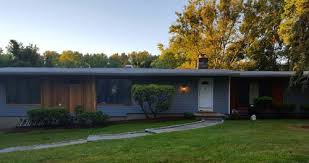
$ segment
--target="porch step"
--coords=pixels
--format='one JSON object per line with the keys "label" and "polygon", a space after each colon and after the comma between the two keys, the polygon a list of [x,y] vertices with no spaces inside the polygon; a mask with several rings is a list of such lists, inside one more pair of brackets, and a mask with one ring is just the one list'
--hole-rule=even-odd
{"label": "porch step", "polygon": [[201,119],[206,120],[221,120],[226,118],[227,116],[225,114],[214,112],[201,111],[194,113],[194,116]]}

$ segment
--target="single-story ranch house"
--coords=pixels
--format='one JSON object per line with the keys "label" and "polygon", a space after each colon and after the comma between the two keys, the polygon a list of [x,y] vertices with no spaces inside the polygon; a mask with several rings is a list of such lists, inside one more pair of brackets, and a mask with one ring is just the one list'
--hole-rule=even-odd
{"label": "single-story ranch house", "polygon": [[41,106],[64,106],[73,112],[75,107],[81,105],[88,111],[93,111],[100,110],[114,118],[125,119],[129,119],[136,118],[143,115],[141,110],[131,97],[131,85],[138,83],[146,83],[169,84],[173,85],[177,88],[177,92],[173,99],[172,105],[168,111],[161,113],[167,115],[183,115],[184,112],[194,112],[204,111],[231,114],[232,109],[239,110],[246,110],[253,102],[256,97],[263,96],[271,96],[274,103],[291,103],[299,105],[304,104],[309,104],[309,90],[303,91],[288,89],[289,79],[295,72],[285,71],[278,72],[272,71],[238,71],[214,69],[196,69],[192,70],[174,69],[121,68],[38,68],[30,67],[26,68],[12,67],[7,68],[0,68],[0,120],[1,126],[11,124],[16,121],[21,117],[27,116],[27,110]]}

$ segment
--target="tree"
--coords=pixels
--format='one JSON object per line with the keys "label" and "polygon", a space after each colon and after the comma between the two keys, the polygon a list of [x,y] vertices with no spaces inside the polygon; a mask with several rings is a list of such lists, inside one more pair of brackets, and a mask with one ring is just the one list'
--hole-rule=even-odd
{"label": "tree", "polygon": [[42,60],[40,55],[38,52],[38,48],[34,45],[31,44],[25,47],[20,43],[15,40],[10,40],[7,50],[10,55],[12,55],[12,66],[29,67],[34,67],[41,66],[42,64]]}
{"label": "tree", "polygon": [[10,66],[10,65],[12,61],[12,56],[8,54],[3,53],[3,51],[0,47],[0,67],[6,67]]}
{"label": "tree", "polygon": [[175,87],[171,85],[165,85],[149,84],[143,85],[137,84],[132,86],[132,94],[135,100],[137,101],[145,115],[147,119],[150,118],[149,114],[151,113],[155,119],[156,117],[157,119],[157,114],[160,112],[168,110],[170,106],[172,101],[172,97],[173,97],[176,91]]}
{"label": "tree", "polygon": [[277,31],[278,31],[281,20],[280,16],[283,10],[283,0],[248,0],[244,5],[244,19],[241,24],[240,31],[243,35],[243,52],[250,60],[254,61],[255,65],[253,68],[259,70],[279,70],[280,64],[278,60],[281,56],[283,48],[282,42]]}
{"label": "tree", "polygon": [[164,48],[163,45],[164,44],[159,44],[158,47],[160,51],[160,56],[152,62],[151,67],[156,68],[177,68],[182,65],[185,61],[185,57],[183,55],[179,55],[175,54],[172,50],[168,48]]}
{"label": "tree", "polygon": [[43,62],[45,67],[57,67],[59,64],[59,56],[60,56],[57,52],[53,51],[45,51],[43,54]]}
{"label": "tree", "polygon": [[121,54],[116,53],[112,55],[109,58],[109,62],[108,67],[123,67],[128,64],[129,64],[128,57],[125,53],[121,53]]}
{"label": "tree", "polygon": [[284,11],[282,14],[282,22],[280,25],[279,33],[286,46],[289,62],[290,60],[290,69],[298,71],[309,70],[309,50],[308,52],[309,44],[309,0],[285,0]]}
{"label": "tree", "polygon": [[108,61],[108,56],[103,53],[99,53],[97,54],[87,54],[82,57],[82,62],[84,67],[107,67]]}
{"label": "tree", "polygon": [[177,17],[176,23],[170,27],[170,32],[173,36],[170,41],[170,48],[175,49],[175,53],[181,54],[185,54],[186,60],[180,67],[183,68],[195,68],[197,64],[198,55],[206,55],[209,59],[209,68],[219,68],[234,69],[244,62],[244,55],[240,52],[238,47],[242,46],[242,36],[239,32],[239,30],[243,8],[242,0],[222,0],[218,1],[214,0],[190,0],[188,5],[184,9],[183,13],[176,13]]}
{"label": "tree", "polygon": [[156,59],[156,56],[152,56],[149,52],[145,51],[142,51],[138,52],[134,51],[128,54],[129,61],[134,67],[141,68],[149,68],[151,67],[151,63]]}
{"label": "tree", "polygon": [[62,67],[67,67],[71,68],[78,67],[82,67],[82,54],[78,52],[74,51],[74,52],[70,50],[66,51],[64,51],[60,54],[59,61],[59,66]]}
{"label": "tree", "polygon": [[292,77],[290,82],[290,86],[295,87],[300,87],[304,88],[308,87],[309,80],[309,76],[304,76],[303,70],[309,70],[309,50],[308,52],[309,44],[309,0],[285,0],[284,11],[282,14],[282,22],[280,25],[279,32],[280,36],[285,44],[288,56],[287,57],[290,63],[290,70],[296,71],[296,75]]}
{"label": "tree", "polygon": [[108,58],[108,67],[123,67],[128,64],[129,64],[128,57],[125,53],[121,53],[121,54],[116,53],[112,55]]}

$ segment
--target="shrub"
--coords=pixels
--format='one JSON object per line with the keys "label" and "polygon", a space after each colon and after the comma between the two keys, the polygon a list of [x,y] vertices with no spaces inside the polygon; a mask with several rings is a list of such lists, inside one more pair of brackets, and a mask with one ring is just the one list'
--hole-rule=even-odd
{"label": "shrub", "polygon": [[241,118],[239,112],[235,109],[233,109],[231,115],[230,114],[229,119],[234,120],[239,120]]}
{"label": "shrub", "polygon": [[301,107],[300,107],[303,112],[309,112],[309,105],[301,105]]}
{"label": "shrub", "polygon": [[171,104],[172,98],[176,91],[175,87],[170,85],[147,84],[146,84],[144,85],[137,84],[132,86],[132,94],[135,100],[137,101],[141,108],[147,118],[149,118],[148,111],[144,106],[146,102],[148,106],[149,111],[153,116],[155,118],[157,117],[157,113],[167,110],[170,106]]}
{"label": "shrub", "polygon": [[185,112],[184,114],[184,118],[187,119],[194,119],[195,117],[193,113],[189,112]]}
{"label": "shrub", "polygon": [[76,116],[79,125],[86,126],[91,126],[100,125],[104,124],[104,123],[108,117],[107,115],[100,111],[96,111],[98,112],[83,112],[77,115],[77,118]]}
{"label": "shrub", "polygon": [[77,106],[76,105],[75,110],[76,115],[78,115],[85,112],[84,110],[85,110],[83,106]]}
{"label": "shrub", "polygon": [[35,123],[43,123],[43,125],[48,126],[61,125],[65,125],[69,123],[70,119],[69,113],[68,113],[67,109],[65,109],[61,107],[47,107],[43,108],[44,107],[40,108],[34,109],[28,111],[27,114],[30,120]]}
{"label": "shrub", "polygon": [[266,96],[260,96],[262,97],[258,97],[254,99],[254,104],[257,106],[265,105],[273,103],[272,102],[272,97]]}
{"label": "shrub", "polygon": [[283,112],[281,111],[286,112],[292,112],[296,109],[296,105],[294,104],[275,104],[277,105],[273,105],[273,107],[276,111]]}

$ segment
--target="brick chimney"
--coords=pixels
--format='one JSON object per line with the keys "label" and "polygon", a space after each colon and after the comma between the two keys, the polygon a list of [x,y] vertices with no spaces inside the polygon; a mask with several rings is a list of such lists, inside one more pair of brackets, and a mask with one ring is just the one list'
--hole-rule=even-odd
{"label": "brick chimney", "polygon": [[208,69],[208,58],[204,56],[206,55],[203,54],[199,56],[197,65],[197,69]]}

